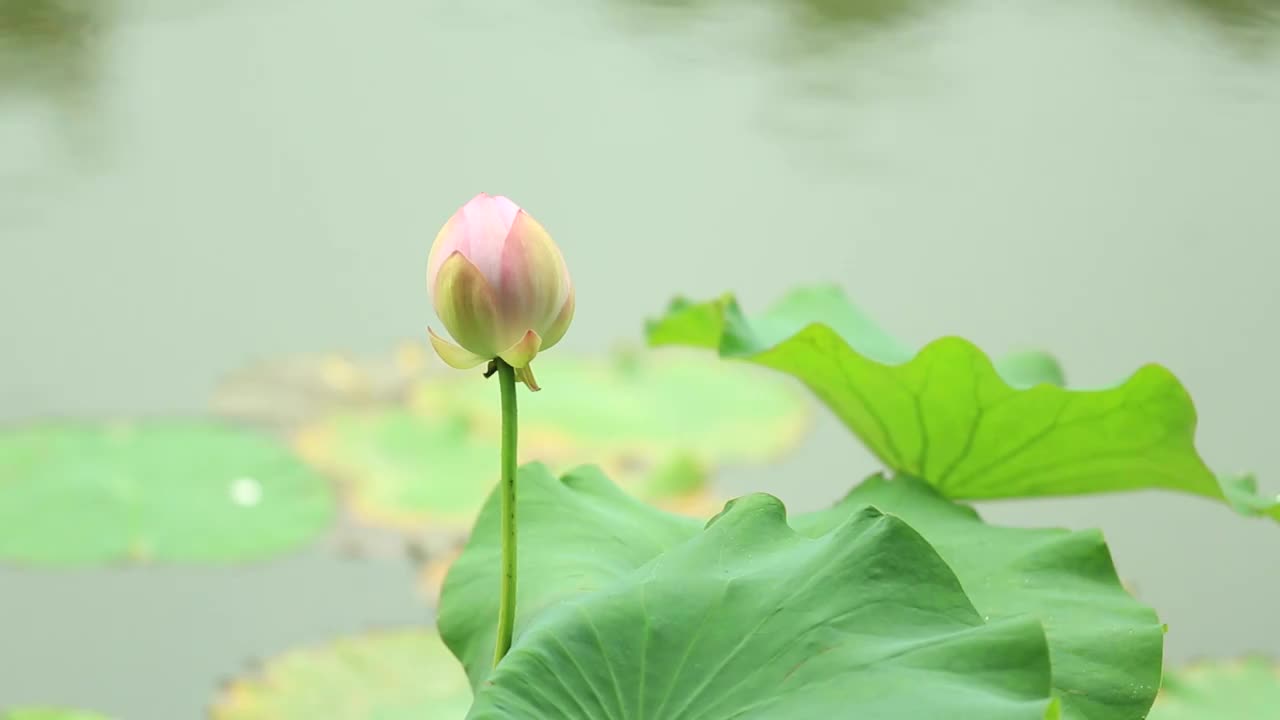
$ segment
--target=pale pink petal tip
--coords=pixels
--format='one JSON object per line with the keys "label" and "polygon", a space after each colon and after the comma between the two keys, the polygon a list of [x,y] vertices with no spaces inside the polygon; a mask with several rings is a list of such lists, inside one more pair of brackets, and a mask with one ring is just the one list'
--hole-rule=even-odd
{"label": "pale pink petal tip", "polygon": [[494,208],[501,218],[506,227],[510,228],[513,224],[521,209],[518,205],[505,196],[491,196]]}

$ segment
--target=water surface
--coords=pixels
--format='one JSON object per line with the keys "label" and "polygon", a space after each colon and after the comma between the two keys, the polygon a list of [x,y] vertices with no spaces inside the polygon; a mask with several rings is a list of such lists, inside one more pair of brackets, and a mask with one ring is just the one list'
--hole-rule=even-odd
{"label": "water surface", "polygon": [[[677,293],[709,297],[730,288],[755,307],[799,282],[838,281],[886,326],[913,342],[960,333],[997,352],[1032,345],[1054,348],[1077,384],[1108,384],[1154,359],[1177,371],[1198,401],[1204,455],[1222,471],[1255,470],[1280,491],[1273,436],[1280,307],[1280,17],[1264,0],[908,1],[775,0],[751,6],[708,0],[486,2],[0,0],[0,419],[201,412],[218,377],[258,357],[331,348],[377,352],[420,333],[431,316],[421,277],[428,244],[440,222],[477,190],[513,195],[554,232],[575,272],[580,308],[565,347],[591,352],[640,335],[641,321]],[[398,557],[352,563],[328,545],[247,570],[0,571],[0,702],[76,702],[132,720],[199,718],[219,679],[294,644],[428,618]],[[1104,528],[1125,576],[1170,624],[1169,660],[1280,648],[1276,529],[1191,498],[1143,494],[1048,503],[992,503],[984,512],[998,522]],[[728,473],[730,491],[770,490],[798,509],[824,504],[875,465],[825,416],[811,441],[782,467]]]}

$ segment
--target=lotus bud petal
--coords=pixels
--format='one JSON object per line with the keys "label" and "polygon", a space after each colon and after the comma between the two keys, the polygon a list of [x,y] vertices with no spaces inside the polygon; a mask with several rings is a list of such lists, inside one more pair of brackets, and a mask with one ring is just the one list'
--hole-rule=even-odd
{"label": "lotus bud petal", "polygon": [[554,346],[565,334],[574,314],[574,291],[562,254],[542,225],[506,197],[479,194],[457,211],[436,236],[428,262],[427,279],[434,307],[453,344],[431,330],[431,342],[438,355],[449,365],[463,370],[498,357],[520,371],[518,375],[530,388],[537,389],[529,364],[538,353]]}

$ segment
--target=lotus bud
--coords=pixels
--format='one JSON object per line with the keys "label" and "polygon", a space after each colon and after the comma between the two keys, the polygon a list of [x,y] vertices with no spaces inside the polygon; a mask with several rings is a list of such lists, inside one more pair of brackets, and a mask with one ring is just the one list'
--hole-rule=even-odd
{"label": "lotus bud", "polygon": [[446,364],[464,370],[498,358],[514,367],[518,378],[534,390],[538,390],[530,365],[536,354],[555,345],[566,332],[574,312],[574,290],[561,252],[541,225],[508,198],[479,194],[457,211],[436,236],[428,261],[427,280],[435,311],[454,342],[449,342],[429,328],[431,345]]}

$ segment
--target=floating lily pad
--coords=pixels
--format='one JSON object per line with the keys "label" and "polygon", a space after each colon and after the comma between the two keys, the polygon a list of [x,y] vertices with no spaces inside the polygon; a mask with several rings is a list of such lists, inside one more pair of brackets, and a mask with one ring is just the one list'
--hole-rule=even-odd
{"label": "floating lily pad", "polygon": [[464,661],[477,694],[471,720],[554,718],[568,720],[786,718],[797,720],[857,716],[880,718],[946,717],[955,720],[1043,719],[1050,705],[1048,654],[1042,630],[1032,618],[985,624],[947,566],[907,524],[867,507],[818,539],[803,538],[788,527],[781,502],[759,494],[735,500],[705,527],[629,499],[597,472],[586,470],[557,479],[537,465],[522,469],[519,501],[523,544],[516,644],[496,669],[489,669],[493,635],[490,619],[497,582],[497,506],[488,502],[469,545],[448,579],[439,623],[446,642]]}
{"label": "floating lily pad", "polygon": [[334,412],[402,404],[414,384],[441,365],[422,343],[403,343],[388,357],[359,357],[337,352],[294,355],[264,359],[233,372],[219,382],[212,399],[213,410],[221,417],[288,431]]}
{"label": "floating lily pad", "polygon": [[[1168,370],[1155,365],[1144,366],[1121,385],[1100,391],[1067,390],[1054,385],[1049,372],[1022,361],[1003,368],[1012,376],[1003,378],[988,356],[964,339],[943,337],[907,359],[836,290],[821,288],[796,292],[759,317],[745,317],[731,296],[700,304],[677,301],[666,315],[648,326],[652,344],[714,348],[724,357],[743,359],[791,374],[809,386],[888,468],[926,480],[948,497],[967,499],[1048,496],[1156,488],[1177,490],[1225,500],[1240,512],[1280,517],[1280,502],[1241,494],[1248,488],[1237,482],[1224,490],[1194,449],[1196,412],[1184,388]],[[1031,388],[1014,388],[1038,375],[1046,381]]]}
{"label": "floating lily pad", "polygon": [[[354,514],[366,523],[411,532],[429,528],[460,533],[471,526],[485,498],[498,479],[500,451],[499,438],[471,431],[469,422],[455,416],[436,416],[401,408],[338,413],[304,429],[298,436],[299,453],[316,467],[342,479]],[[596,460],[625,478],[628,489],[645,500],[678,511],[702,514],[715,505],[708,486],[709,470],[695,458],[679,453],[664,462],[613,455],[596,448],[579,453],[578,462]],[[520,438],[520,458],[542,460],[564,466],[570,463],[562,448],[549,449],[539,445],[536,438]]]}
{"label": "floating lily pad", "polygon": [[374,633],[342,639],[325,646],[294,651],[269,661],[258,674],[232,682],[212,708],[211,720],[420,720],[462,720],[471,704],[471,694],[463,671],[432,629],[412,629]]}
{"label": "floating lily pad", "polygon": [[986,618],[995,619],[1029,616],[1040,620],[1048,637],[1055,689],[1062,702],[1064,720],[1131,720],[1145,716],[1159,688],[1164,630],[1154,611],[1134,599],[1120,582],[1100,532],[997,527],[985,524],[973,510],[944,499],[926,483],[906,476],[890,480],[877,475],[863,482],[834,508],[796,517],[791,522],[802,534],[820,536],[869,504],[903,519],[927,539],[956,574],[977,610]]}
{"label": "floating lily pad", "polygon": [[324,531],[335,515],[331,486],[275,440],[254,432],[215,423],[181,421],[112,426],[57,424],[18,428],[0,433],[0,559],[40,565],[85,565],[126,560],[221,563],[257,559],[295,549]]}
{"label": "floating lily pad", "polygon": [[[608,359],[584,359],[552,354],[538,360],[535,369],[543,392],[520,395],[521,441],[541,450],[545,456],[574,455],[576,462],[600,462],[610,457],[668,457],[676,453],[690,454],[710,464],[770,460],[799,442],[811,416],[805,399],[792,387],[752,368],[726,366],[684,352],[622,353]],[[477,433],[497,438],[501,421],[495,384],[464,377],[460,382],[433,381],[420,384],[414,405],[427,414],[458,414],[468,419]]]}
{"label": "floating lily pad", "polygon": [[1280,663],[1259,657],[1240,660],[1201,663],[1167,674],[1164,686],[1149,717],[1150,720],[1262,720],[1280,716]]}
{"label": "floating lily pad", "polygon": [[0,720],[110,720],[105,716],[84,711],[46,707],[29,707],[9,710],[0,715]]}
{"label": "floating lily pad", "polygon": [[429,525],[450,529],[464,529],[474,520],[475,514],[497,479],[500,446],[474,436],[463,421],[455,418],[434,418],[399,408],[336,414],[303,430],[298,436],[299,453],[317,467],[342,479],[353,513],[368,523],[410,531]]}
{"label": "floating lily pad", "polygon": [[612,478],[622,478],[621,486],[641,499],[660,508],[695,517],[708,517],[723,505],[724,500],[712,492],[710,485],[712,469],[692,453],[686,452],[676,454],[660,464],[647,464],[639,471],[634,466],[628,467],[625,459],[619,460],[615,458],[595,459],[588,454],[582,461],[599,465]]}

